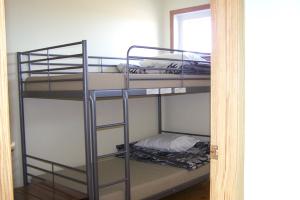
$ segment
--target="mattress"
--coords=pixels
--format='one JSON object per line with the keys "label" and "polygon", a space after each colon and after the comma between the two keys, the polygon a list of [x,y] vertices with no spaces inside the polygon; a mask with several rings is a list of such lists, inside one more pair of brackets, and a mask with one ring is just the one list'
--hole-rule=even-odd
{"label": "mattress", "polygon": [[[135,79],[153,79],[151,80],[131,80],[129,87],[132,88],[150,88],[183,87],[187,87],[210,86],[210,75],[183,75],[183,78],[186,78],[190,80],[178,80],[182,76],[177,74],[130,74],[130,78]],[[50,87],[49,86],[48,78],[47,76],[39,77],[28,77],[25,81],[25,91],[48,91],[51,87],[51,91],[75,91],[82,90],[82,80],[80,80],[82,76],[81,74],[70,75],[50,76]],[[117,89],[121,89],[125,88],[125,78],[124,74],[120,73],[88,73],[88,89],[91,90]],[[61,83],[60,80],[67,80]],[[43,82],[33,82],[35,81],[45,81]],[[166,80],[171,79],[173,80]]]}
{"label": "mattress", "polygon": [[[130,161],[131,179],[131,194],[133,200],[138,200],[147,198],[159,193],[165,192],[175,187],[194,180],[209,174],[209,164],[192,171],[188,171],[184,169],[177,168],[169,166],[164,166],[156,164],[146,163],[132,160]],[[124,178],[124,159],[114,157],[110,158],[104,159],[98,161],[98,167],[99,185],[115,181]],[[123,183],[105,188],[99,190],[100,200],[119,200],[124,199],[124,183]],[[86,193],[86,187],[59,177],[55,177],[55,182],[79,191]],[[71,170],[64,170],[58,173],[85,181],[85,175],[70,171]],[[78,168],[84,169],[84,167],[80,167]],[[51,180],[51,175],[48,179]]]}

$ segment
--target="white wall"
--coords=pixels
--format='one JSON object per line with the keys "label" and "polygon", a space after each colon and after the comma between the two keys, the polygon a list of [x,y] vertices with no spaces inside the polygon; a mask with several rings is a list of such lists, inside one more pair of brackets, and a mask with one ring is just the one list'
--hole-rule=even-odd
{"label": "white wall", "polygon": [[[71,165],[76,165],[83,164],[84,160],[84,146],[83,123],[83,106],[81,101],[44,100],[34,99],[25,99],[25,105],[26,109],[27,139],[28,153],[38,156],[65,163]],[[157,133],[157,128],[156,113],[157,106],[155,98],[130,98],[129,103],[130,115],[129,113],[130,123],[130,138],[134,141],[149,135]],[[97,102],[97,125],[106,124],[123,121],[122,104],[122,100],[103,100]],[[115,151],[115,145],[123,143],[123,128],[98,131],[98,144],[99,154],[111,153]]]}
{"label": "white wall", "polygon": [[69,42],[79,41],[83,39],[87,39],[89,43],[89,53],[97,55],[124,55],[129,46],[133,44],[148,45],[159,45],[159,36],[160,32],[159,28],[160,8],[157,0],[122,0],[120,4],[120,0],[76,0],[76,2],[72,0],[53,0],[49,1],[31,0],[26,1],[18,0],[10,0],[6,2],[7,33],[8,52],[22,51],[23,50]]}
{"label": "white wall", "polygon": [[285,199],[290,200],[300,199],[299,187],[300,173],[299,151],[300,131],[299,125],[300,101],[299,89],[300,83],[300,67],[299,63],[300,31],[299,25],[300,13],[300,2],[296,0],[278,1],[280,0],[245,0],[246,16],[246,101],[245,164],[245,200],[264,200],[268,199],[277,200]]}
{"label": "white wall", "polygon": [[[123,0],[122,2],[115,0],[79,0],[75,2],[71,0],[54,0],[48,1],[30,0],[26,1],[20,0],[11,0],[6,2],[7,45],[9,56],[9,76],[11,120],[13,138],[17,145],[14,156],[14,178],[15,185],[21,185],[21,166],[19,121],[16,64],[16,56],[15,52],[86,39],[88,40],[88,47],[89,55],[116,56],[125,57],[127,49],[130,45],[137,44],[142,45],[159,46],[160,36],[160,8],[157,0]],[[71,165],[84,164],[84,143],[82,113],[82,102],[70,102],[47,100],[27,99],[25,103],[27,113],[26,117],[27,143],[28,153]],[[130,99],[130,113],[130,120],[135,122],[130,128],[132,141],[157,132],[156,103],[155,98],[144,98],[142,99]],[[97,105],[101,110],[98,115],[99,122],[118,122],[122,120],[121,100],[98,102]],[[122,129],[118,129],[99,134],[99,152],[106,153],[114,150],[114,144],[121,143]]]}
{"label": "white wall", "polygon": [[210,135],[210,93],[202,93],[198,94],[193,94],[174,96],[170,96],[164,97],[163,102],[164,107],[163,112],[165,121],[164,125],[164,129],[170,131],[179,131],[193,133],[197,133],[205,135]]}
{"label": "white wall", "polygon": [[[164,116],[166,120],[164,125],[166,130],[181,131],[188,131],[194,133],[210,134],[210,93],[205,93],[203,94],[195,94],[179,96],[171,97],[166,97],[164,103]],[[209,4],[209,0],[191,0],[187,1],[179,0],[164,0],[162,8],[162,18],[163,16],[162,25],[162,46],[170,49],[170,11],[178,9],[191,7],[205,4]]]}

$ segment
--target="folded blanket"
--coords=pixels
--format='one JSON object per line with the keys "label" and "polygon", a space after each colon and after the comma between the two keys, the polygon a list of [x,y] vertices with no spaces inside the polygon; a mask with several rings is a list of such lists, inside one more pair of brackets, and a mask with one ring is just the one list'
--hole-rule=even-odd
{"label": "folded blanket", "polygon": [[[210,146],[209,142],[200,142],[196,143],[193,147],[188,150],[184,152],[168,152],[145,148],[140,147],[133,145],[137,142],[134,143],[130,143],[130,159],[146,162],[155,163],[163,165],[168,165],[176,167],[183,168],[189,170],[193,170],[198,168],[208,163],[210,159],[209,155],[210,153]],[[124,150],[124,144],[115,146],[119,152]],[[119,157],[124,157],[123,154],[116,156]]]}

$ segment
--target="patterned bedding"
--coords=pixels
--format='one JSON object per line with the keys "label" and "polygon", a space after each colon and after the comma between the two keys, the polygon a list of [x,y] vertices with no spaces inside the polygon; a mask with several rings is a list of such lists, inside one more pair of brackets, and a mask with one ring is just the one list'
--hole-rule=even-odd
{"label": "patterned bedding", "polygon": [[[208,163],[210,159],[209,155],[210,151],[210,146],[209,142],[200,142],[196,143],[193,147],[188,150],[184,152],[166,152],[153,149],[139,147],[134,145],[136,142],[130,144],[130,158],[139,161],[155,163],[163,165],[168,165],[176,167],[183,168],[189,170],[193,170],[198,168]],[[115,146],[119,152],[124,150],[124,144]],[[124,157],[124,155],[122,154],[116,157]]]}
{"label": "patterned bedding", "polygon": [[[160,69],[154,69],[158,66],[150,66],[152,65],[147,66],[133,65],[129,65],[129,73],[136,74],[179,74],[184,73],[182,74],[202,75],[209,75],[210,73],[210,68],[211,67],[206,64],[195,62],[186,62],[182,65],[177,63],[171,63],[168,63],[168,65],[162,67],[158,67]],[[116,67],[118,68],[119,72],[123,73],[126,67],[126,64],[120,64]]]}
{"label": "patterned bedding", "polygon": [[[210,55],[201,55],[190,53],[181,54],[177,53],[170,53],[168,54],[162,54],[152,58],[153,59],[147,59],[139,61],[129,65],[129,73],[140,74],[179,74],[184,73],[182,74],[205,75],[210,75]],[[123,72],[126,67],[126,64],[119,64],[117,67],[119,72]]]}

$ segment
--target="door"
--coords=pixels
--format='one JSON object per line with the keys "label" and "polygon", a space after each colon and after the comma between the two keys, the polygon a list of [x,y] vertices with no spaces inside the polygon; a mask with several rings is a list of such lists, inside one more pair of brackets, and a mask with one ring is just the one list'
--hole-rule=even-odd
{"label": "door", "polygon": [[212,83],[211,94],[211,143],[217,147],[217,159],[211,159],[211,200],[243,200],[243,168],[244,146],[244,0],[211,0],[211,6],[213,30],[212,68],[212,74],[211,79]]}
{"label": "door", "polygon": [[6,41],[5,24],[4,0],[0,0],[0,200],[12,200],[13,198],[12,166],[11,161],[10,133],[9,124],[9,118],[8,95],[7,69]]}

